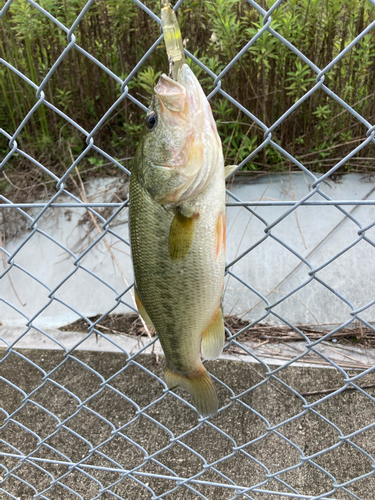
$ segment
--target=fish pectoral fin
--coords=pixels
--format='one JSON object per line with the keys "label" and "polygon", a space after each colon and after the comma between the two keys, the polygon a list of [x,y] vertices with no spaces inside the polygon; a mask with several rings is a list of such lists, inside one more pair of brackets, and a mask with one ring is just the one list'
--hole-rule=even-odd
{"label": "fish pectoral fin", "polygon": [[201,353],[204,359],[215,359],[220,356],[222,351],[225,339],[225,333],[223,317],[221,308],[219,307],[212,319],[210,324],[207,328],[202,334],[201,349]]}
{"label": "fish pectoral fin", "polygon": [[177,262],[183,260],[187,256],[192,244],[194,236],[194,227],[196,216],[187,217],[178,212],[172,221],[169,234],[169,253],[172,260]]}
{"label": "fish pectoral fin", "polygon": [[134,288],[135,296],[135,300],[138,311],[144,321],[149,327],[154,328],[153,324],[146,311],[141,300],[140,300],[138,292],[135,286]]}
{"label": "fish pectoral fin", "polygon": [[194,404],[199,414],[205,417],[215,415],[218,409],[218,402],[216,392],[211,378],[206,369],[201,364],[201,368],[194,372],[186,374],[179,373],[167,366],[165,373],[165,378],[168,388],[171,389],[177,386],[182,388],[189,392],[193,399]]}
{"label": "fish pectoral fin", "polygon": [[237,165],[229,165],[225,167],[224,166],[225,180],[228,180],[232,173],[237,167]]}

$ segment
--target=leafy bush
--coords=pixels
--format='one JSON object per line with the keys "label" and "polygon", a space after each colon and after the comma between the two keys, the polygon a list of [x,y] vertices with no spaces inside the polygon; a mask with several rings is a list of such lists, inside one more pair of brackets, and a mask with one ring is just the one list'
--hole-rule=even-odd
{"label": "leafy bush", "polygon": [[[254,115],[269,127],[316,83],[316,73],[287,47],[266,31],[246,52],[222,79],[222,89],[236,99]],[[374,19],[375,9],[371,3],[358,0],[291,0],[281,4],[272,15],[271,27],[300,50],[318,67],[323,69]],[[322,90],[318,90],[273,131],[273,140],[314,170],[325,171],[363,140],[367,129]],[[74,31],[78,45],[94,56],[115,74],[124,79],[160,34],[160,26],[131,0],[96,0]],[[179,18],[186,48],[193,53],[214,73],[219,74],[244,45],[262,29],[262,17],[244,0],[185,0],[179,11]],[[68,45],[67,34],[31,5],[23,0],[14,0],[1,24],[0,55],[34,82],[40,84],[53,64]],[[48,100],[87,131],[91,130],[120,95],[120,85],[109,75],[74,47],[65,58],[43,90]],[[85,136],[42,103],[21,132],[18,142],[23,149],[59,176],[85,148]],[[327,72],[324,83],[371,123],[375,115],[375,42],[374,33],[370,32]],[[242,161],[264,140],[264,130],[218,93],[210,100],[223,142],[227,165]],[[128,161],[121,159],[133,157],[145,114],[135,105],[125,98],[95,136],[95,143],[129,166]],[[34,89],[6,67],[0,65],[0,127],[12,134],[37,101]],[[168,70],[164,45],[160,44],[128,85],[131,94],[147,105],[155,82],[161,71]],[[71,27],[85,4],[85,0],[67,0],[63,2],[39,0],[39,4],[66,26]],[[270,145],[243,167],[251,171],[288,170],[292,166]],[[15,183],[36,175],[27,161],[17,156],[6,165]],[[369,146],[342,168],[358,170],[372,168],[372,151]],[[206,93],[214,90],[213,79],[197,65],[190,61]],[[159,0],[145,0],[147,7],[159,14]],[[118,173],[110,165],[100,169],[100,175]],[[9,150],[3,138],[0,142],[0,153],[4,156]],[[89,176],[91,162],[87,158],[84,169]],[[274,0],[266,0],[266,9],[274,5]],[[23,172],[21,167],[24,163],[29,167]]]}

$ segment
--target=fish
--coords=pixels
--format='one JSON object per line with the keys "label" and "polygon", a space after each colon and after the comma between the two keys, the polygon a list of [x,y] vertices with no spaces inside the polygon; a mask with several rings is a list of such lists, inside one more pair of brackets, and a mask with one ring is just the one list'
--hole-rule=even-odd
{"label": "fish", "polygon": [[163,73],[157,82],[145,120],[144,130],[136,152],[132,168],[129,189],[129,217],[130,241],[134,273],[135,300],[139,311],[145,322],[156,330],[166,359],[165,380],[169,390],[178,387],[188,390],[199,414],[204,417],[215,415],[218,410],[218,399],[212,380],[203,363],[201,357],[207,360],[215,359],[221,354],[225,339],[222,303],[225,266],[225,173],[222,145],[207,97],[189,65],[180,59],[168,76]]}

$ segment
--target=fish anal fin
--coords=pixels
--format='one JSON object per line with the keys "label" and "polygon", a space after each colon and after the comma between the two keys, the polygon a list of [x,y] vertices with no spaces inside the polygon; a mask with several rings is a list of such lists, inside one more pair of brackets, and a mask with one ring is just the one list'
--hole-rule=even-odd
{"label": "fish anal fin", "polygon": [[134,288],[136,305],[139,312],[139,313],[147,325],[151,327],[152,328],[154,328],[153,324],[146,311],[140,298],[137,290],[135,286]]}
{"label": "fish anal fin", "polygon": [[169,253],[172,261],[178,262],[184,259],[188,254],[192,244],[194,236],[194,225],[196,216],[187,217],[178,212],[177,213],[172,221],[169,234]]}
{"label": "fish anal fin", "polygon": [[201,353],[205,360],[215,359],[220,356],[222,351],[225,339],[225,333],[223,317],[221,308],[219,307],[215,313],[209,325],[203,333],[201,343]]}
{"label": "fish anal fin", "polygon": [[216,415],[218,408],[218,402],[216,392],[211,378],[206,369],[201,364],[201,368],[191,373],[183,374],[175,371],[167,366],[165,373],[165,378],[168,388],[180,387],[186,390],[192,396],[194,404],[199,414],[204,417]]}
{"label": "fish anal fin", "polygon": [[225,167],[224,168],[225,180],[229,180],[228,179],[231,175],[233,171],[237,168],[237,165],[229,165]]}

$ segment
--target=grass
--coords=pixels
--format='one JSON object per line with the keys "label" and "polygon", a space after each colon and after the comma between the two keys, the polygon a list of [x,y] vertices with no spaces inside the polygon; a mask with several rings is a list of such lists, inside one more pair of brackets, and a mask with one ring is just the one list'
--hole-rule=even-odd
{"label": "grass", "polygon": [[[315,84],[316,74],[279,40],[266,31],[223,78],[221,87],[269,127]],[[273,14],[271,26],[322,69],[373,21],[375,7],[360,0],[291,0],[283,3]],[[364,140],[367,128],[319,89],[282,122],[273,132],[273,140],[313,171],[325,172]],[[124,80],[160,34],[159,25],[130,0],[96,0],[74,32],[78,44]],[[179,11],[179,18],[186,48],[202,61],[209,69],[218,74],[238,52],[262,27],[262,17],[244,0],[185,0]],[[14,0],[0,24],[0,55],[38,85],[68,44],[66,34],[30,4],[21,0]],[[87,131],[91,131],[98,121],[121,94],[120,87],[109,75],[77,50],[72,49],[44,88],[46,99],[66,114]],[[86,147],[85,136],[42,103],[17,138],[21,148],[60,177],[71,164],[71,157],[77,158]],[[371,123],[375,117],[375,34],[370,30],[325,76],[325,84]],[[215,94],[211,103],[223,144],[227,164],[242,162],[264,139],[263,130],[222,96]],[[95,136],[95,143],[129,168],[142,130],[144,113],[125,98]],[[35,90],[4,65],[0,65],[0,127],[11,135],[37,101]],[[16,198],[26,194],[22,189],[28,186],[54,186],[54,180],[20,155],[7,161],[5,171],[14,186],[8,183],[2,191],[12,190]],[[128,85],[131,93],[147,106],[159,73],[167,69],[165,50],[161,43]],[[243,167],[250,172],[286,171],[293,167],[274,147],[268,146]],[[69,28],[85,5],[85,0],[40,0],[39,4]],[[83,179],[98,175],[117,175],[119,170],[93,151],[78,166]],[[341,168],[339,172],[372,170],[373,158],[372,146],[367,146]],[[207,94],[213,90],[213,79],[194,63],[193,68]],[[159,14],[159,0],[145,0],[147,7]],[[7,141],[0,137],[0,158],[8,153]],[[274,0],[265,0],[262,5],[267,9],[273,6]]]}

